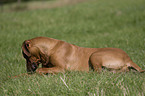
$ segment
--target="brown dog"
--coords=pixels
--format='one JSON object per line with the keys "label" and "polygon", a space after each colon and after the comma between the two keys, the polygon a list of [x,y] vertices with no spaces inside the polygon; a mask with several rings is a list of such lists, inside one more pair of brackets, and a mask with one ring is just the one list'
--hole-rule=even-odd
{"label": "brown dog", "polygon": [[[27,72],[31,72],[31,73],[35,71],[40,74],[42,73],[46,74],[47,73],[54,73],[65,72],[65,70],[87,71],[89,71],[89,65],[92,65],[94,70],[98,71],[98,69],[102,70],[101,69],[102,66],[113,69],[123,71],[128,71],[128,67],[134,67],[137,71],[142,72],[143,72],[140,67],[133,63],[132,61],[126,53],[120,49],[114,48],[87,48],[79,47],[75,45],[70,44],[66,42],[50,38],[44,37],[37,37],[32,39],[24,41],[22,45],[22,51],[23,55],[26,60],[26,62]],[[38,68],[38,67],[40,63],[42,64],[42,68]]]}

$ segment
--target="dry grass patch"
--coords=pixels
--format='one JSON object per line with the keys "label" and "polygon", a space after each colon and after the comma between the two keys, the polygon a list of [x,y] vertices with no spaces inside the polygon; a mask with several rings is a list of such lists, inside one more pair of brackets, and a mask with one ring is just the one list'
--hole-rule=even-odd
{"label": "dry grass patch", "polygon": [[64,6],[71,5],[84,2],[88,0],[53,0],[51,1],[35,1],[23,2],[20,4],[16,3],[10,4],[8,4],[1,6],[1,11],[4,11],[2,12],[7,11],[5,12],[10,11],[18,11],[29,10],[44,9],[55,8]]}

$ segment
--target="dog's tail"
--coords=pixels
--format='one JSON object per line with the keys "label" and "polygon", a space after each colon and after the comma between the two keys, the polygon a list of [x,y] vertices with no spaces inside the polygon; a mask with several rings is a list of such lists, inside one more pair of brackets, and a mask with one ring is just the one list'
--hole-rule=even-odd
{"label": "dog's tail", "polygon": [[138,71],[138,72],[143,73],[145,72],[145,70],[143,70],[136,64],[132,61],[131,61],[126,65],[129,67],[133,68]]}

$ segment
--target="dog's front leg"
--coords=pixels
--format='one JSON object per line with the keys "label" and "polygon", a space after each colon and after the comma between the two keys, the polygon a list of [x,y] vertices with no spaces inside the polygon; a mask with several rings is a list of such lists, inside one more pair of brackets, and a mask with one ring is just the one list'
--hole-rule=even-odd
{"label": "dog's front leg", "polygon": [[36,73],[41,74],[45,74],[49,73],[53,74],[60,73],[64,73],[64,69],[57,67],[54,67],[50,68],[40,68],[36,70]]}
{"label": "dog's front leg", "polygon": [[43,67],[42,65],[43,68],[40,68],[36,70],[36,73],[41,74],[45,74],[49,73],[53,74],[60,73],[64,73],[65,71],[65,64],[66,66],[65,61],[66,63],[65,59],[61,58],[64,57],[61,53],[57,54],[59,53],[55,54],[53,54],[50,58],[49,56],[49,60],[47,56],[47,60],[48,60],[51,61],[47,63],[47,61],[43,64],[42,63]]}

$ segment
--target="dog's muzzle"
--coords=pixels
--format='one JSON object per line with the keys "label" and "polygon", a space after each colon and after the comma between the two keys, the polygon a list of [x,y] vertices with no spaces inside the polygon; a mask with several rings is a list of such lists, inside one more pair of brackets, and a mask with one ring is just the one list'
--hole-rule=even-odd
{"label": "dog's muzzle", "polygon": [[38,64],[36,63],[31,63],[31,66],[27,67],[27,73],[32,73],[30,74],[34,73],[37,68],[38,68]]}

